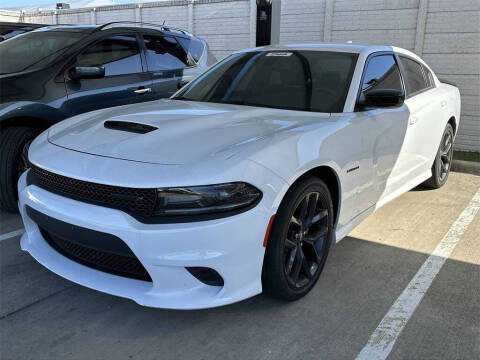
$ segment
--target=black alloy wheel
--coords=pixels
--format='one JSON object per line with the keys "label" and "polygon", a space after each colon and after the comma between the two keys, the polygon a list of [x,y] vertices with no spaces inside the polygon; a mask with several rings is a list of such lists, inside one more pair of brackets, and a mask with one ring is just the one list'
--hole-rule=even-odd
{"label": "black alloy wheel", "polygon": [[439,178],[440,182],[444,182],[449,173],[451,165],[453,154],[453,135],[450,131],[446,131],[443,136],[442,141],[440,145],[440,161],[437,162],[436,166],[438,166],[438,170]]}
{"label": "black alloy wheel", "polygon": [[317,192],[308,192],[300,202],[292,215],[284,244],[285,256],[285,274],[290,284],[298,289],[307,286],[315,277],[316,273],[319,269],[322,261],[328,234],[328,211],[325,204],[322,204],[319,200],[320,194]]}
{"label": "black alloy wheel", "polygon": [[291,188],[281,203],[274,220],[267,244],[262,277],[262,283],[265,292],[275,297],[287,300],[295,300],[307,294],[316,283],[323,269],[328,255],[334,222],[333,215],[333,205],[329,190],[322,180],[313,176],[309,176],[301,180]]}
{"label": "black alloy wheel", "polygon": [[453,156],[453,144],[454,134],[452,126],[449,124],[447,124],[439,146],[439,148],[434,162],[432,168],[432,177],[425,182],[424,185],[430,188],[436,189],[442,187],[446,183],[451,167]]}

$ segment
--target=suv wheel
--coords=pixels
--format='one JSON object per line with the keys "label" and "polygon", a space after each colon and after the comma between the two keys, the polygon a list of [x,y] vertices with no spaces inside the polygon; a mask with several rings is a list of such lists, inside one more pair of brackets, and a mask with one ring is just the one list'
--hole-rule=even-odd
{"label": "suv wheel", "polygon": [[17,184],[20,175],[29,167],[28,162],[28,150],[31,143],[38,133],[34,129],[27,127],[15,127],[2,128],[0,136],[0,208],[5,211],[12,212],[17,212],[18,208],[17,201],[18,201]]}

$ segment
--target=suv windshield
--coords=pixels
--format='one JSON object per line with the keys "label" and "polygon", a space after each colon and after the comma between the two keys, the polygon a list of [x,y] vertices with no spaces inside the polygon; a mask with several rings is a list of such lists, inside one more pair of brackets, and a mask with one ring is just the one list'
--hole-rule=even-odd
{"label": "suv windshield", "polygon": [[210,69],[194,81],[173,98],[175,99],[257,106],[306,111],[325,112],[342,112],[358,55],[351,53],[316,51],[292,51],[261,51],[233,54]]}
{"label": "suv windshield", "polygon": [[37,69],[41,68],[45,66],[55,59],[57,55],[69,47],[84,36],[84,33],[61,31],[35,31],[16,36],[0,43],[0,74],[5,74]]}

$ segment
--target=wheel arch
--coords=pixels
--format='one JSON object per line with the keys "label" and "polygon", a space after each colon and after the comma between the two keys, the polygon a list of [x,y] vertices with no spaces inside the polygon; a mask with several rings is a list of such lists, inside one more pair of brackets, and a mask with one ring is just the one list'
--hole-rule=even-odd
{"label": "wheel arch", "polygon": [[47,120],[40,118],[32,116],[15,116],[10,118],[5,119],[0,122],[0,128],[4,128],[14,126],[23,126],[30,127],[39,131],[39,132],[45,130],[53,124]]}
{"label": "wheel arch", "polygon": [[35,102],[20,102],[8,104],[4,107],[0,109],[0,128],[15,126],[27,126],[41,131],[62,120],[65,118],[65,114],[58,109],[47,104]]}
{"label": "wheel arch", "polygon": [[458,134],[457,133],[457,121],[455,117],[456,116],[451,116],[447,123],[451,125],[453,129],[454,135]]}
{"label": "wheel arch", "polygon": [[316,177],[325,182],[331,194],[334,212],[334,228],[336,228],[337,222],[339,217],[341,205],[341,184],[340,179],[337,172],[330,166],[326,165],[321,165],[310,168],[302,173],[292,182],[287,191],[283,196],[283,199],[286,194],[293,186],[306,177],[311,176]]}

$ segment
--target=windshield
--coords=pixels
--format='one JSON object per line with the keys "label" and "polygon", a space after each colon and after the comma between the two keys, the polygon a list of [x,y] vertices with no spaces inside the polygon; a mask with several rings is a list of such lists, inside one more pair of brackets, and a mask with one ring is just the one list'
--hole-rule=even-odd
{"label": "windshield", "polygon": [[44,67],[56,58],[56,56],[80,39],[85,35],[78,32],[54,31],[41,31],[39,32],[31,32],[19,35],[4,41],[0,42],[0,74],[5,74],[37,69]]}
{"label": "windshield", "polygon": [[342,112],[358,54],[337,52],[313,51],[293,51],[260,51],[234,54],[217,64],[190,84],[173,98],[178,99],[207,102],[224,103],[318,112]]}

